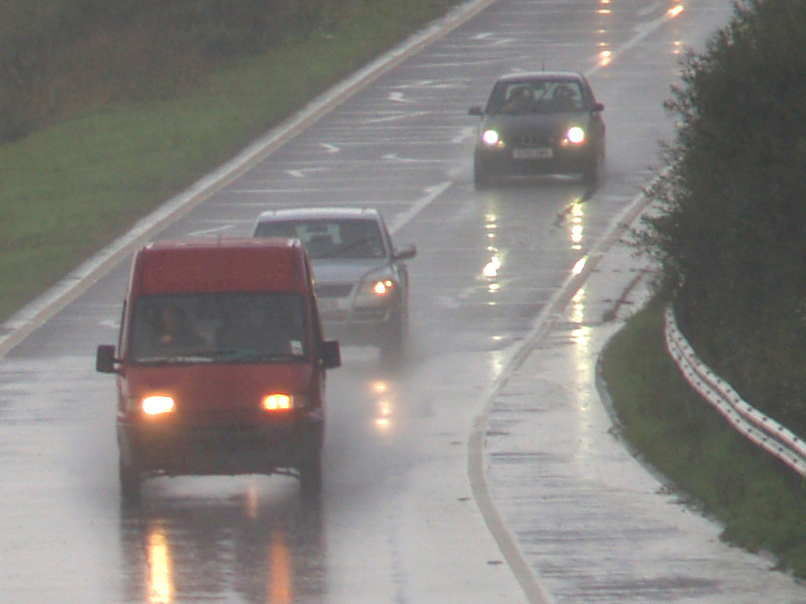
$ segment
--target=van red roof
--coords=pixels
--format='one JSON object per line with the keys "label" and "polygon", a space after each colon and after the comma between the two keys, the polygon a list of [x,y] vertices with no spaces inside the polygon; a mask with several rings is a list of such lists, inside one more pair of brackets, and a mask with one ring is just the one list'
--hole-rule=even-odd
{"label": "van red roof", "polygon": [[273,238],[222,238],[218,237],[168,241],[150,244],[139,251],[134,263],[132,289],[140,295],[148,294],[234,291],[247,292],[269,291],[304,292],[306,271],[304,267],[304,252],[298,240]]}

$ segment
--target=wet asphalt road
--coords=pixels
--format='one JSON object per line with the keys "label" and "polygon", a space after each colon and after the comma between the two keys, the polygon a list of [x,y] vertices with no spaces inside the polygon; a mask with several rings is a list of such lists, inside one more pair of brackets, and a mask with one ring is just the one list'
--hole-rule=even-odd
{"label": "wet asphalt road", "polygon": [[[566,595],[561,579],[553,577],[543,596],[529,592],[487,524],[472,490],[467,461],[471,435],[492,391],[575,266],[609,230],[658,169],[658,140],[670,138],[673,126],[660,105],[677,79],[679,58],[686,47],[696,47],[731,14],[729,2],[690,2],[677,14],[670,2],[567,2],[498,0],[472,3],[415,39],[305,112],[306,123],[290,124],[293,137],[267,133],[268,152],[248,161],[233,161],[239,177],[216,184],[208,194],[177,199],[188,208],[165,222],[168,211],[140,225],[145,238],[214,233],[247,234],[258,213],[266,208],[313,204],[366,205],[381,209],[398,243],[415,242],[420,253],[411,263],[411,343],[405,364],[396,372],[382,369],[372,349],[345,348],[343,366],[329,374],[324,493],[318,506],[302,504],[292,477],[154,479],[148,485],[142,510],[121,511],[118,496],[112,379],[94,372],[94,346],[114,342],[128,264],[126,247],[81,270],[55,293],[72,292],[41,325],[30,318],[45,302],[24,311],[5,326],[0,365],[0,457],[6,472],[0,488],[0,516],[5,524],[0,593],[8,602],[351,602],[522,602],[544,597],[561,602],[623,602],[623,588]],[[609,134],[607,168],[598,188],[590,191],[571,179],[541,179],[479,194],[471,186],[471,147],[477,121],[466,114],[469,106],[482,104],[494,79],[503,72],[544,68],[585,71],[603,104]],[[510,535],[523,540],[523,505],[535,496],[522,477],[496,482],[491,497]],[[498,438],[496,455],[484,457],[491,471],[521,440]],[[539,570],[541,549],[531,542],[524,550],[528,565]],[[653,597],[674,602],[680,593],[660,589]],[[573,567],[573,551],[551,563]],[[547,508],[534,506],[534,513],[549,519]],[[490,424],[502,421],[493,409]]]}

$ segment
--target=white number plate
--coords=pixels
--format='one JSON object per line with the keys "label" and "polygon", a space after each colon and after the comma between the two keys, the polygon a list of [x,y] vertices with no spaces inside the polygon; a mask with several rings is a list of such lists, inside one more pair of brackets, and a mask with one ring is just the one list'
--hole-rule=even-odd
{"label": "white number plate", "polygon": [[517,148],[513,149],[513,159],[551,159],[553,156],[553,148],[535,147],[537,148]]}

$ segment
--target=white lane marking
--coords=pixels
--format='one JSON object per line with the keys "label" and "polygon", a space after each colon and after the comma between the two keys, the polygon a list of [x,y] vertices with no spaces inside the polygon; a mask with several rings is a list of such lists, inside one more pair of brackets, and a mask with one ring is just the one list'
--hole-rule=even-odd
{"label": "white lane marking", "polygon": [[210,235],[220,234],[224,231],[233,229],[236,226],[233,224],[225,224],[220,226],[189,232],[187,236],[194,237],[200,237]]}
{"label": "white lane marking", "polygon": [[320,143],[320,146],[324,148],[328,153],[336,153],[340,151],[342,149],[336,145],[329,143]]}
{"label": "white lane marking", "polygon": [[374,118],[364,120],[364,124],[376,124],[389,122],[421,116],[428,115],[432,112],[426,111],[416,111],[418,112],[406,113],[402,113],[388,117]]}
{"label": "white lane marking", "polygon": [[423,162],[426,160],[419,160],[412,158],[407,158],[401,157],[395,153],[389,153],[382,156],[381,157],[382,160],[396,163],[414,163]]}
{"label": "white lane marking", "polygon": [[436,199],[446,190],[451,186],[452,181],[445,181],[437,185],[426,188],[426,195],[410,206],[406,211],[401,213],[396,216],[390,227],[390,232],[394,234],[414,218],[415,216]]}
{"label": "white lane marking", "polygon": [[456,144],[460,144],[469,139],[474,139],[477,131],[477,127],[471,126],[462,127],[457,135],[451,139],[451,143]]}

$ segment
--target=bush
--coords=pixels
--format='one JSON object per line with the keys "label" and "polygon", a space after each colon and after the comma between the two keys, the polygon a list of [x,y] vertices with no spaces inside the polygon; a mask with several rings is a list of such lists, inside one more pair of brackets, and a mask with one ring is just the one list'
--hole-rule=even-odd
{"label": "bush", "polygon": [[666,281],[675,285],[677,310],[682,327],[703,358],[758,407],[806,428],[806,378],[803,369],[806,346],[806,200],[806,122],[803,118],[802,99],[806,97],[806,27],[806,0],[755,0],[737,8],[729,25],[712,36],[704,54],[689,53],[683,61],[683,86],[674,88],[666,107],[680,122],[674,144],[665,150],[671,170],[649,193],[662,205],[662,214],[647,220],[646,248],[661,258]]}

